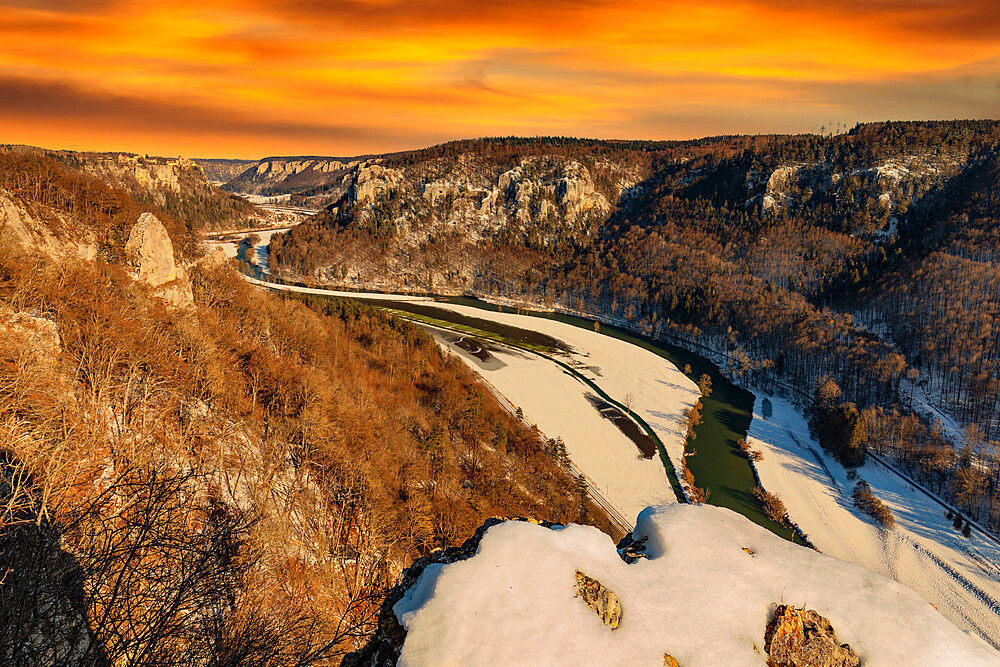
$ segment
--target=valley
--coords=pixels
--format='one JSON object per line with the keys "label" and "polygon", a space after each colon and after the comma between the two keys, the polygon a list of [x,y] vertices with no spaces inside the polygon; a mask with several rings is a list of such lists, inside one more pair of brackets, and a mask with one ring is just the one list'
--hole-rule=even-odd
{"label": "valley", "polygon": [[1000,17],[996,0],[721,2],[371,0],[339,2],[0,0],[0,667],[879,667],[1000,665]]}
{"label": "valley", "polygon": [[[166,560],[219,530],[235,530],[246,578],[227,585],[240,604],[221,608],[210,591],[197,595],[222,620],[260,603],[281,623],[307,623],[272,643],[290,656],[323,640],[327,658],[344,655],[399,622],[381,603],[408,566],[458,556],[501,516],[553,527],[585,523],[620,542],[622,563],[655,559],[635,531],[657,531],[647,516],[679,507],[723,513],[684,520],[692,532],[730,521],[758,524],[789,548],[802,544],[907,586],[967,635],[1000,646],[1000,551],[995,540],[997,472],[989,412],[988,360],[969,357],[942,376],[941,365],[951,352],[932,345],[940,312],[965,327],[964,310],[924,303],[941,279],[973,299],[948,271],[985,235],[989,217],[959,226],[967,212],[990,215],[989,200],[961,210],[965,179],[989,176],[989,125],[972,125],[966,142],[920,159],[863,155],[854,143],[875,142],[862,127],[845,139],[723,139],[674,143],[484,139],[330,165],[341,193],[324,207],[293,197],[283,175],[322,180],[324,160],[271,160],[243,170],[265,174],[260,193],[237,199],[215,190],[203,169],[182,160],[16,148],[0,152],[0,317],[17,342],[0,367],[0,410],[17,434],[8,448],[56,501],[34,500],[16,510],[29,519],[48,506],[67,535],[59,549],[19,542],[46,562],[72,554],[88,582],[141,574],[126,561],[99,570],[104,548],[73,528],[77,510],[88,530],[143,521],[126,505],[79,504],[101,492],[111,468],[123,475],[108,491],[115,499],[136,483],[205,520],[164,522]],[[896,181],[885,200],[897,219],[845,201],[844,178],[867,194]],[[88,646],[128,652],[139,638],[112,620]],[[221,551],[215,550],[200,577],[233,576]],[[209,656],[210,634],[181,624],[193,636],[184,649]],[[904,128],[909,143],[956,129],[931,125]],[[811,163],[793,156],[836,147],[840,154]],[[191,471],[176,492],[161,489],[177,470]],[[354,610],[344,636],[332,618],[344,610]],[[870,299],[880,289],[890,296],[895,313]],[[763,541],[743,529],[750,559]],[[224,176],[242,165],[222,161],[211,169]],[[30,541],[25,532],[0,532],[0,539]],[[261,587],[268,578],[296,585]],[[44,595],[70,596],[56,585]]]}
{"label": "valley", "polygon": [[[519,292],[480,292],[486,300],[455,296],[429,296],[427,287],[407,277],[395,281],[390,273],[399,269],[389,262],[390,276],[360,272],[339,291],[312,282],[315,287],[294,286],[302,277],[292,275],[291,280],[262,275],[257,277],[286,284],[280,288],[377,303],[425,327],[440,344],[476,371],[513,414],[520,407],[528,423],[537,424],[544,440],[560,437],[572,466],[585,476],[591,496],[606,504],[619,531],[647,501],[673,502],[672,494],[687,501],[691,485],[707,493],[709,503],[732,509],[787,539],[806,540],[816,548],[909,585],[959,627],[977,634],[996,646],[1000,640],[998,600],[1000,555],[989,538],[973,529],[972,538],[961,537],[944,519],[945,505],[934,503],[896,473],[867,466],[852,474],[872,484],[877,496],[887,502],[900,525],[887,533],[853,505],[851,494],[855,485],[841,465],[814,440],[801,412],[809,405],[793,390],[798,408],[779,397],[789,392],[771,375],[754,370],[739,348],[723,343],[723,354],[710,353],[726,370],[683,346],[683,336],[673,338],[677,345],[637,333],[634,318],[589,313],[524,297]],[[662,410],[671,401],[642,378],[657,365],[647,359],[610,356],[601,340],[609,337],[660,358],[686,382],[690,398],[684,407]],[[638,459],[648,460],[633,436],[600,413],[610,405],[620,416],[633,411],[629,424],[641,433],[645,429],[663,449],[662,469],[652,478]],[[693,384],[707,374],[713,390],[703,401],[702,418],[688,439],[681,423],[699,393]],[[769,518],[754,491],[760,486],[782,500],[793,529]],[[774,415],[762,416],[759,402],[764,395],[776,406]],[[263,242],[255,248],[260,264],[271,269]],[[678,472],[686,465],[694,482],[683,482]],[[315,228],[322,215],[292,233]],[[277,236],[268,248],[288,246]],[[756,451],[760,460],[750,463],[747,454]],[[773,193],[779,180],[772,178],[767,191]],[[393,289],[413,293],[405,298]],[[691,339],[691,349],[704,344]],[[641,491],[659,488],[658,495]],[[795,425],[771,428],[772,423]]]}
{"label": "valley", "polygon": [[[687,492],[679,488],[676,471],[687,464],[698,486],[709,489],[708,503],[732,509],[788,540],[807,542],[819,550],[909,585],[959,627],[981,636],[995,647],[1000,645],[1000,547],[990,537],[977,533],[964,539],[944,521],[942,508],[896,474],[871,463],[858,473],[888,502],[901,524],[894,533],[885,533],[855,508],[849,496],[854,485],[843,468],[814,441],[798,407],[774,395],[769,396],[775,414],[764,417],[755,394],[735,384],[711,361],[682,347],[665,345],[603,321],[595,332],[594,320],[565,313],[530,310],[521,305],[488,302],[466,297],[405,296],[382,293],[361,293],[269,284],[273,288],[368,301],[422,324],[444,348],[461,357],[514,412],[520,406],[527,422],[537,424],[544,437],[561,437],[573,467],[586,477],[591,495],[608,506],[617,529],[633,525],[637,510],[647,505],[675,502],[666,492],[671,483],[685,502]],[[663,449],[665,476],[636,465],[636,443],[602,417],[599,399],[588,390],[599,389],[621,409],[626,401],[642,426],[650,429]],[[711,380],[712,392],[703,402],[703,421],[695,426],[693,440],[685,437],[683,414],[699,395],[693,381],[705,373]],[[760,485],[783,500],[794,529],[768,518],[752,490]],[[676,404],[654,385],[676,385],[686,379],[688,400],[670,413],[663,408]],[[672,371],[665,380],[648,375],[656,365],[644,352],[661,357]],[[471,336],[490,343],[485,356],[459,343]],[[752,464],[737,443],[743,438],[764,456]],[[618,352],[605,349],[606,338],[625,344]],[[263,241],[254,252],[267,256]],[[688,379],[676,369],[688,367]]]}

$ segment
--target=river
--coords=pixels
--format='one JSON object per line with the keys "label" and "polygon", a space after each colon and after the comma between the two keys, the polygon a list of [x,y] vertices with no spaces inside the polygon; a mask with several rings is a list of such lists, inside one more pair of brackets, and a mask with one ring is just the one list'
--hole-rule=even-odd
{"label": "river", "polygon": [[[690,369],[686,374],[696,383],[703,374],[712,380],[711,396],[702,400],[702,422],[694,428],[694,437],[686,443],[687,465],[694,476],[696,485],[709,490],[708,503],[733,510],[782,537],[800,543],[805,543],[794,529],[769,519],[753,492],[759,482],[749,461],[739,448],[738,442],[747,435],[752,417],[755,398],[753,394],[730,381],[712,361],[688,349],[641,335],[612,325],[601,323],[599,332],[644,348],[668,360],[679,369]],[[432,314],[440,322],[468,326],[467,317],[442,308],[434,308],[433,301],[395,301],[388,298],[368,299],[361,295],[350,297],[342,293],[335,298],[356,298],[372,305],[425,316]],[[534,349],[559,346],[549,336],[528,330],[518,330],[483,319],[476,321],[476,325],[500,336],[509,343]],[[560,313],[519,309],[518,313],[557,321],[593,331],[594,320]],[[248,275],[259,280],[268,278],[257,265],[261,258],[260,248],[251,252],[244,243],[238,255]],[[427,295],[438,301],[497,312],[510,309],[471,297],[441,297]],[[675,478],[675,472],[664,454],[663,461],[672,482]],[[261,247],[266,256],[266,244]],[[254,259],[247,263],[247,255]]]}

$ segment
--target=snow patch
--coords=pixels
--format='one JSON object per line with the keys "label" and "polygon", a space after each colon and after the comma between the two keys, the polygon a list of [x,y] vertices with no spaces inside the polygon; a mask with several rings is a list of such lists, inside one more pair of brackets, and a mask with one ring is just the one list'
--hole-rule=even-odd
{"label": "snow patch", "polygon": [[[830,620],[840,642],[849,643],[868,667],[914,664],[996,665],[998,654],[977,638],[958,630],[908,588],[874,573],[788,542],[726,508],[674,505],[648,508],[640,514],[635,536],[648,536],[648,558],[627,566],[618,556],[610,538],[593,527],[571,525],[555,531],[525,522],[505,522],[487,530],[473,559],[427,569],[393,611],[408,631],[398,665],[561,665],[604,664],[659,665],[667,652],[684,666],[765,665],[764,631],[777,603],[809,606]],[[613,632],[573,593],[577,570],[614,591],[622,606],[621,624]]]}

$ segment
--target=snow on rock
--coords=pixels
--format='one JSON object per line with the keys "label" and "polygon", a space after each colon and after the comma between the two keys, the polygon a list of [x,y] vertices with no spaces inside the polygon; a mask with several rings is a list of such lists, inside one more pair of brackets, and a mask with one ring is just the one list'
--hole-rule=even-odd
{"label": "snow on rock", "polygon": [[[640,516],[634,535],[648,536],[647,557],[629,565],[620,559],[610,538],[593,527],[573,525],[553,530],[525,522],[505,522],[486,530],[475,556],[465,561],[428,566],[393,609],[407,633],[398,665],[569,665],[594,664],[663,665],[667,654],[683,666],[766,665],[765,632],[779,604],[807,606],[829,621],[839,642],[847,643],[867,667],[919,664],[996,665],[999,655],[978,638],[957,629],[912,591],[897,583],[856,566],[787,542],[728,509],[679,504],[646,508]],[[615,593],[621,607],[620,623],[613,632],[576,594],[577,572],[582,572]]]}

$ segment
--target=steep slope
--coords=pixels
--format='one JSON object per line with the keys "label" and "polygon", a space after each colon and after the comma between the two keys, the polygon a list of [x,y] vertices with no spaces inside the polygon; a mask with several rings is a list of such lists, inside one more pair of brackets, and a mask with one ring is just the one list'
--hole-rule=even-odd
{"label": "steep slope", "polygon": [[269,196],[291,195],[292,204],[321,208],[339,199],[346,190],[348,173],[366,157],[270,157],[247,166],[243,171],[229,179],[222,187],[231,192]]}
{"label": "steep slope", "polygon": [[[541,448],[536,435],[507,414],[459,363],[446,359],[427,335],[374,310],[346,303],[297,301],[254,290],[214,253],[202,258],[187,226],[161,211],[153,218],[125,193],[37,153],[0,152],[0,184],[27,237],[8,221],[0,227],[0,328],[0,440],[3,512],[0,516],[0,571],[7,572],[0,607],[0,657],[11,664],[153,663],[158,664],[333,664],[371,630],[380,597],[404,561],[454,542],[489,516],[513,514],[584,518],[606,527],[599,510],[574,491],[573,480]],[[92,237],[97,260],[78,259],[75,244]],[[188,299],[174,300],[168,286],[187,288]],[[48,251],[58,241],[66,252]]]}
{"label": "steep slope", "polygon": [[211,183],[202,168],[190,159],[142,156],[122,153],[93,153],[62,151],[52,151],[27,147],[18,147],[10,150],[34,152],[56,159],[69,169],[94,176],[111,186],[128,192],[135,201],[147,207],[156,207],[196,228],[235,228],[246,227],[250,221],[264,218],[265,214],[245,200],[223,191]]}

